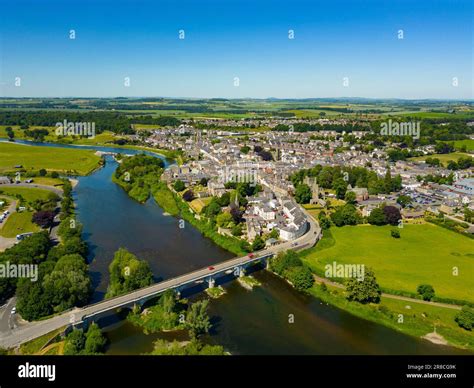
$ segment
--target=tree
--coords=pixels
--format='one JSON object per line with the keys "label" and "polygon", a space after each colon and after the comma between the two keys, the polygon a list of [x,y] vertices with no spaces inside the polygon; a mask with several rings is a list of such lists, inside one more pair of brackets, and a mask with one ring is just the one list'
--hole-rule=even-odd
{"label": "tree", "polygon": [[265,247],[265,243],[261,237],[262,236],[257,235],[254,240],[252,244],[252,251],[258,251],[264,248]]}
{"label": "tree", "polygon": [[242,146],[240,149],[240,152],[244,154],[248,154],[250,150],[250,147],[245,145],[246,146]]}
{"label": "tree", "polygon": [[216,198],[213,198],[209,204],[204,207],[202,211],[206,217],[210,218],[214,218],[216,216],[220,213],[221,213],[221,207],[218,203]]}
{"label": "tree", "polygon": [[39,176],[43,177],[47,175],[47,171],[44,169],[40,169],[39,172]]}
{"label": "tree", "polygon": [[422,296],[423,300],[427,301],[431,301],[435,295],[435,291],[433,287],[430,285],[426,284],[422,284],[417,287],[417,293]]}
{"label": "tree", "polygon": [[346,204],[346,205],[338,207],[335,212],[331,214],[331,219],[337,227],[338,226],[351,225],[355,225],[361,222],[361,217],[357,210],[355,206],[350,204]]}
{"label": "tree", "polygon": [[83,257],[77,254],[70,254],[60,258],[50,273],[45,275],[42,284],[44,294],[49,304],[55,312],[62,311],[75,306],[84,305],[88,300],[91,290],[91,280],[88,271],[87,265]]}
{"label": "tree", "polygon": [[412,202],[412,200],[410,196],[406,195],[400,195],[397,199],[397,203],[401,205],[404,208]]}
{"label": "tree", "polygon": [[461,327],[466,330],[471,331],[474,326],[474,308],[466,305],[464,306],[463,306],[461,310],[455,317],[455,322]]}
{"label": "tree", "polygon": [[176,295],[174,291],[175,290],[169,289],[162,295],[160,299],[160,303],[163,309],[164,313],[169,314],[170,314],[175,311],[174,310],[176,306]]}
{"label": "tree", "polygon": [[293,267],[303,266],[303,264],[297,253],[293,249],[285,252],[281,252],[275,257],[271,260],[270,264],[270,268],[277,274],[283,276],[284,272]]}
{"label": "tree", "polygon": [[363,280],[360,280],[356,278],[350,278],[347,283],[346,288],[347,295],[347,299],[351,301],[356,301],[362,303],[379,303],[380,301],[381,290],[376,280],[374,272],[370,269],[366,268]]}
{"label": "tree", "polygon": [[342,178],[337,178],[333,183],[333,189],[335,190],[336,196],[339,199],[343,199],[345,196],[347,189],[347,182]]}
{"label": "tree", "polygon": [[183,199],[188,202],[192,201],[194,198],[194,194],[192,190],[190,189],[186,191],[183,195]]}
{"label": "tree", "polygon": [[453,152],[455,150],[453,145],[448,143],[440,142],[438,142],[435,147],[435,152],[438,154],[447,154]]}
{"label": "tree", "polygon": [[301,291],[307,290],[313,286],[314,282],[314,278],[311,271],[308,267],[304,266],[295,266],[297,267],[292,267],[285,272],[285,277],[292,283],[296,290]]}
{"label": "tree", "polygon": [[80,354],[83,350],[86,342],[86,338],[82,329],[73,329],[72,333],[69,333],[65,341],[64,350],[64,355],[76,355]]}
{"label": "tree", "polygon": [[383,210],[387,223],[391,225],[398,225],[399,221],[402,217],[400,212],[398,208],[394,206],[390,206],[388,205],[383,207]]}
{"label": "tree", "polygon": [[102,333],[99,327],[96,323],[92,323],[89,327],[85,337],[86,337],[84,347],[83,353],[89,355],[99,354],[103,352],[107,343],[106,339]]}
{"label": "tree", "polygon": [[318,216],[319,223],[320,227],[324,230],[329,229],[331,225],[331,222],[329,218],[327,217],[325,212],[323,211],[321,211]]}
{"label": "tree", "polygon": [[380,207],[373,209],[368,217],[367,221],[371,224],[380,226],[382,225],[386,225],[387,223],[386,217],[384,212]]}
{"label": "tree", "polygon": [[231,230],[232,235],[238,237],[242,236],[243,232],[242,231],[242,226],[238,224],[236,225],[234,225]]}
{"label": "tree", "polygon": [[312,197],[312,193],[310,187],[306,184],[301,184],[296,187],[295,195],[295,199],[297,203],[304,204],[309,203]]}
{"label": "tree", "polygon": [[14,137],[14,133],[12,127],[6,127],[5,130],[10,141],[13,141]]}
{"label": "tree", "polygon": [[278,239],[280,234],[279,230],[277,228],[273,228],[269,234],[268,237],[271,238]]}
{"label": "tree", "polygon": [[347,203],[351,204],[355,204],[356,202],[356,194],[352,191],[347,191],[345,194],[344,199]]}
{"label": "tree", "polygon": [[36,223],[38,225],[42,228],[49,228],[53,223],[55,217],[55,213],[52,211],[45,210],[47,211],[39,211],[33,214],[32,218],[32,222]]}
{"label": "tree", "polygon": [[192,339],[197,339],[201,335],[209,332],[211,325],[210,319],[208,315],[207,310],[209,302],[208,300],[204,300],[193,303],[188,310],[186,317],[186,326]]}
{"label": "tree", "polygon": [[216,202],[222,207],[224,207],[229,206],[230,202],[230,194],[229,192],[225,192],[218,198],[217,198]]}
{"label": "tree", "polygon": [[173,187],[176,192],[180,192],[184,190],[186,187],[183,181],[182,181],[178,179],[174,182]]}
{"label": "tree", "polygon": [[148,263],[144,260],[140,260],[134,255],[125,249],[121,247],[115,254],[112,262],[109,267],[110,281],[107,291],[106,297],[111,297],[119,295],[141,288],[145,287],[153,283],[153,275]]}
{"label": "tree", "polygon": [[216,222],[219,227],[223,227],[226,228],[233,220],[233,218],[231,214],[227,212],[224,212],[216,216]]}

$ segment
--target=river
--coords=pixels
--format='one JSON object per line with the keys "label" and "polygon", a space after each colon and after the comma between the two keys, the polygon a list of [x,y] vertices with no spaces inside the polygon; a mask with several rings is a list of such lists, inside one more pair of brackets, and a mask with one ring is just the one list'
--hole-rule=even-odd
{"label": "river", "polygon": [[[233,354],[404,354],[466,354],[462,350],[432,344],[426,341],[405,335],[385,327],[359,318],[310,296],[297,292],[284,281],[264,270],[254,274],[263,285],[249,292],[234,281],[224,285],[228,294],[210,303],[210,313],[214,326],[212,332],[204,340],[209,343],[220,344]],[[108,267],[118,247],[124,247],[149,262],[157,281],[228,259],[233,255],[218,247],[187,223],[182,230],[176,218],[164,215],[152,198],[144,204],[140,204],[129,198],[123,190],[110,180],[117,164],[110,156],[106,156],[106,165],[89,176],[79,178],[79,182],[74,191],[78,220],[84,227],[84,237],[90,248],[90,268],[93,278],[94,290],[93,301],[101,300],[106,290],[108,279]],[[184,333],[169,333],[146,335],[139,329],[134,327],[117,314],[108,319],[109,323],[105,329],[110,342],[107,354],[141,354],[153,350],[153,341],[158,338],[179,339],[186,338]],[[82,148],[134,154],[138,151],[119,148],[87,146]],[[41,144],[57,147],[65,147],[57,144]],[[204,298],[202,293],[192,299]],[[295,319],[290,324],[290,315]]]}

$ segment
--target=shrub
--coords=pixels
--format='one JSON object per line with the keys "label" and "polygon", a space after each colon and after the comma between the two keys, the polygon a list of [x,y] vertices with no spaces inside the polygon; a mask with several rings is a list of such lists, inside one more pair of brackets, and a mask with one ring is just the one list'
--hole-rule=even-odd
{"label": "shrub", "polygon": [[314,282],[314,278],[309,268],[305,266],[298,266],[296,267],[291,267],[290,269],[286,270],[284,274],[287,279],[292,283],[296,290],[301,291],[307,290],[313,286]]}
{"label": "shrub", "polygon": [[431,285],[425,284],[421,284],[423,285],[419,285],[417,289],[417,293],[422,296],[423,300],[427,301],[431,301],[435,295],[435,293],[434,289]]}
{"label": "shrub", "polygon": [[392,229],[391,232],[391,236],[394,238],[400,238],[400,234],[399,230],[395,229]]}
{"label": "shrub", "polygon": [[461,311],[455,316],[455,322],[461,327],[466,330],[471,331],[474,326],[474,308],[470,307],[466,305],[462,307]]}

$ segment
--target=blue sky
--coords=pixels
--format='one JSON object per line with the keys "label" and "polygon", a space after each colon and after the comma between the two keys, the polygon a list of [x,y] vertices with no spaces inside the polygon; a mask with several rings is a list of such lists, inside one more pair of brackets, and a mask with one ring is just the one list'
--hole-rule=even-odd
{"label": "blue sky", "polygon": [[[473,99],[473,53],[472,0],[387,0],[355,1],[205,0],[146,1],[142,0],[62,0],[0,0],[0,96],[30,97],[77,96],[103,97],[116,96],[139,96],[261,98],[269,97],[290,98],[331,97],[419,98]],[[74,29],[77,39],[69,40],[69,32]],[[179,40],[179,30],[185,30],[185,39]],[[288,30],[294,30],[294,39],[288,39]],[[404,39],[397,39],[398,30],[403,30]],[[15,86],[15,77],[21,77],[21,86]],[[124,86],[125,76],[130,78],[130,87]],[[344,77],[348,78],[349,86],[343,86]],[[458,87],[453,86],[453,77],[458,79]],[[239,86],[234,85],[235,76],[239,78]]]}

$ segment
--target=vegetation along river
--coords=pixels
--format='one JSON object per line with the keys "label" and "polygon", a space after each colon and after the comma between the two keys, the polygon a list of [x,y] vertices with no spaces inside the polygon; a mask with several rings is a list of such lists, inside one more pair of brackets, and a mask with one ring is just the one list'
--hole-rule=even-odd
{"label": "vegetation along river", "polygon": [[[214,326],[205,342],[221,344],[233,354],[463,354],[463,350],[435,345],[423,340],[408,336],[374,323],[356,317],[344,311],[326,304],[313,297],[297,292],[284,281],[265,271],[260,271],[254,275],[263,285],[249,292],[234,281],[224,284],[228,294],[210,303],[210,313]],[[165,215],[151,197],[145,204],[140,204],[131,199],[120,187],[110,180],[118,164],[110,156],[106,156],[106,165],[88,176],[80,177],[74,192],[78,218],[84,227],[84,237],[90,248],[90,269],[93,275],[95,291],[93,297],[94,302],[103,298],[108,282],[108,267],[118,247],[125,247],[140,258],[149,262],[157,281],[181,274],[231,258],[232,254],[218,247],[187,223],[182,230],[176,218]],[[110,340],[108,354],[139,354],[152,351],[155,338],[180,339],[183,333],[144,334],[141,329],[133,326],[118,314],[108,319],[107,334]],[[118,152],[133,154],[140,151],[117,148],[89,146],[83,147],[108,152]],[[43,144],[58,147],[75,147],[55,144]],[[203,293],[191,298],[204,298]]]}

